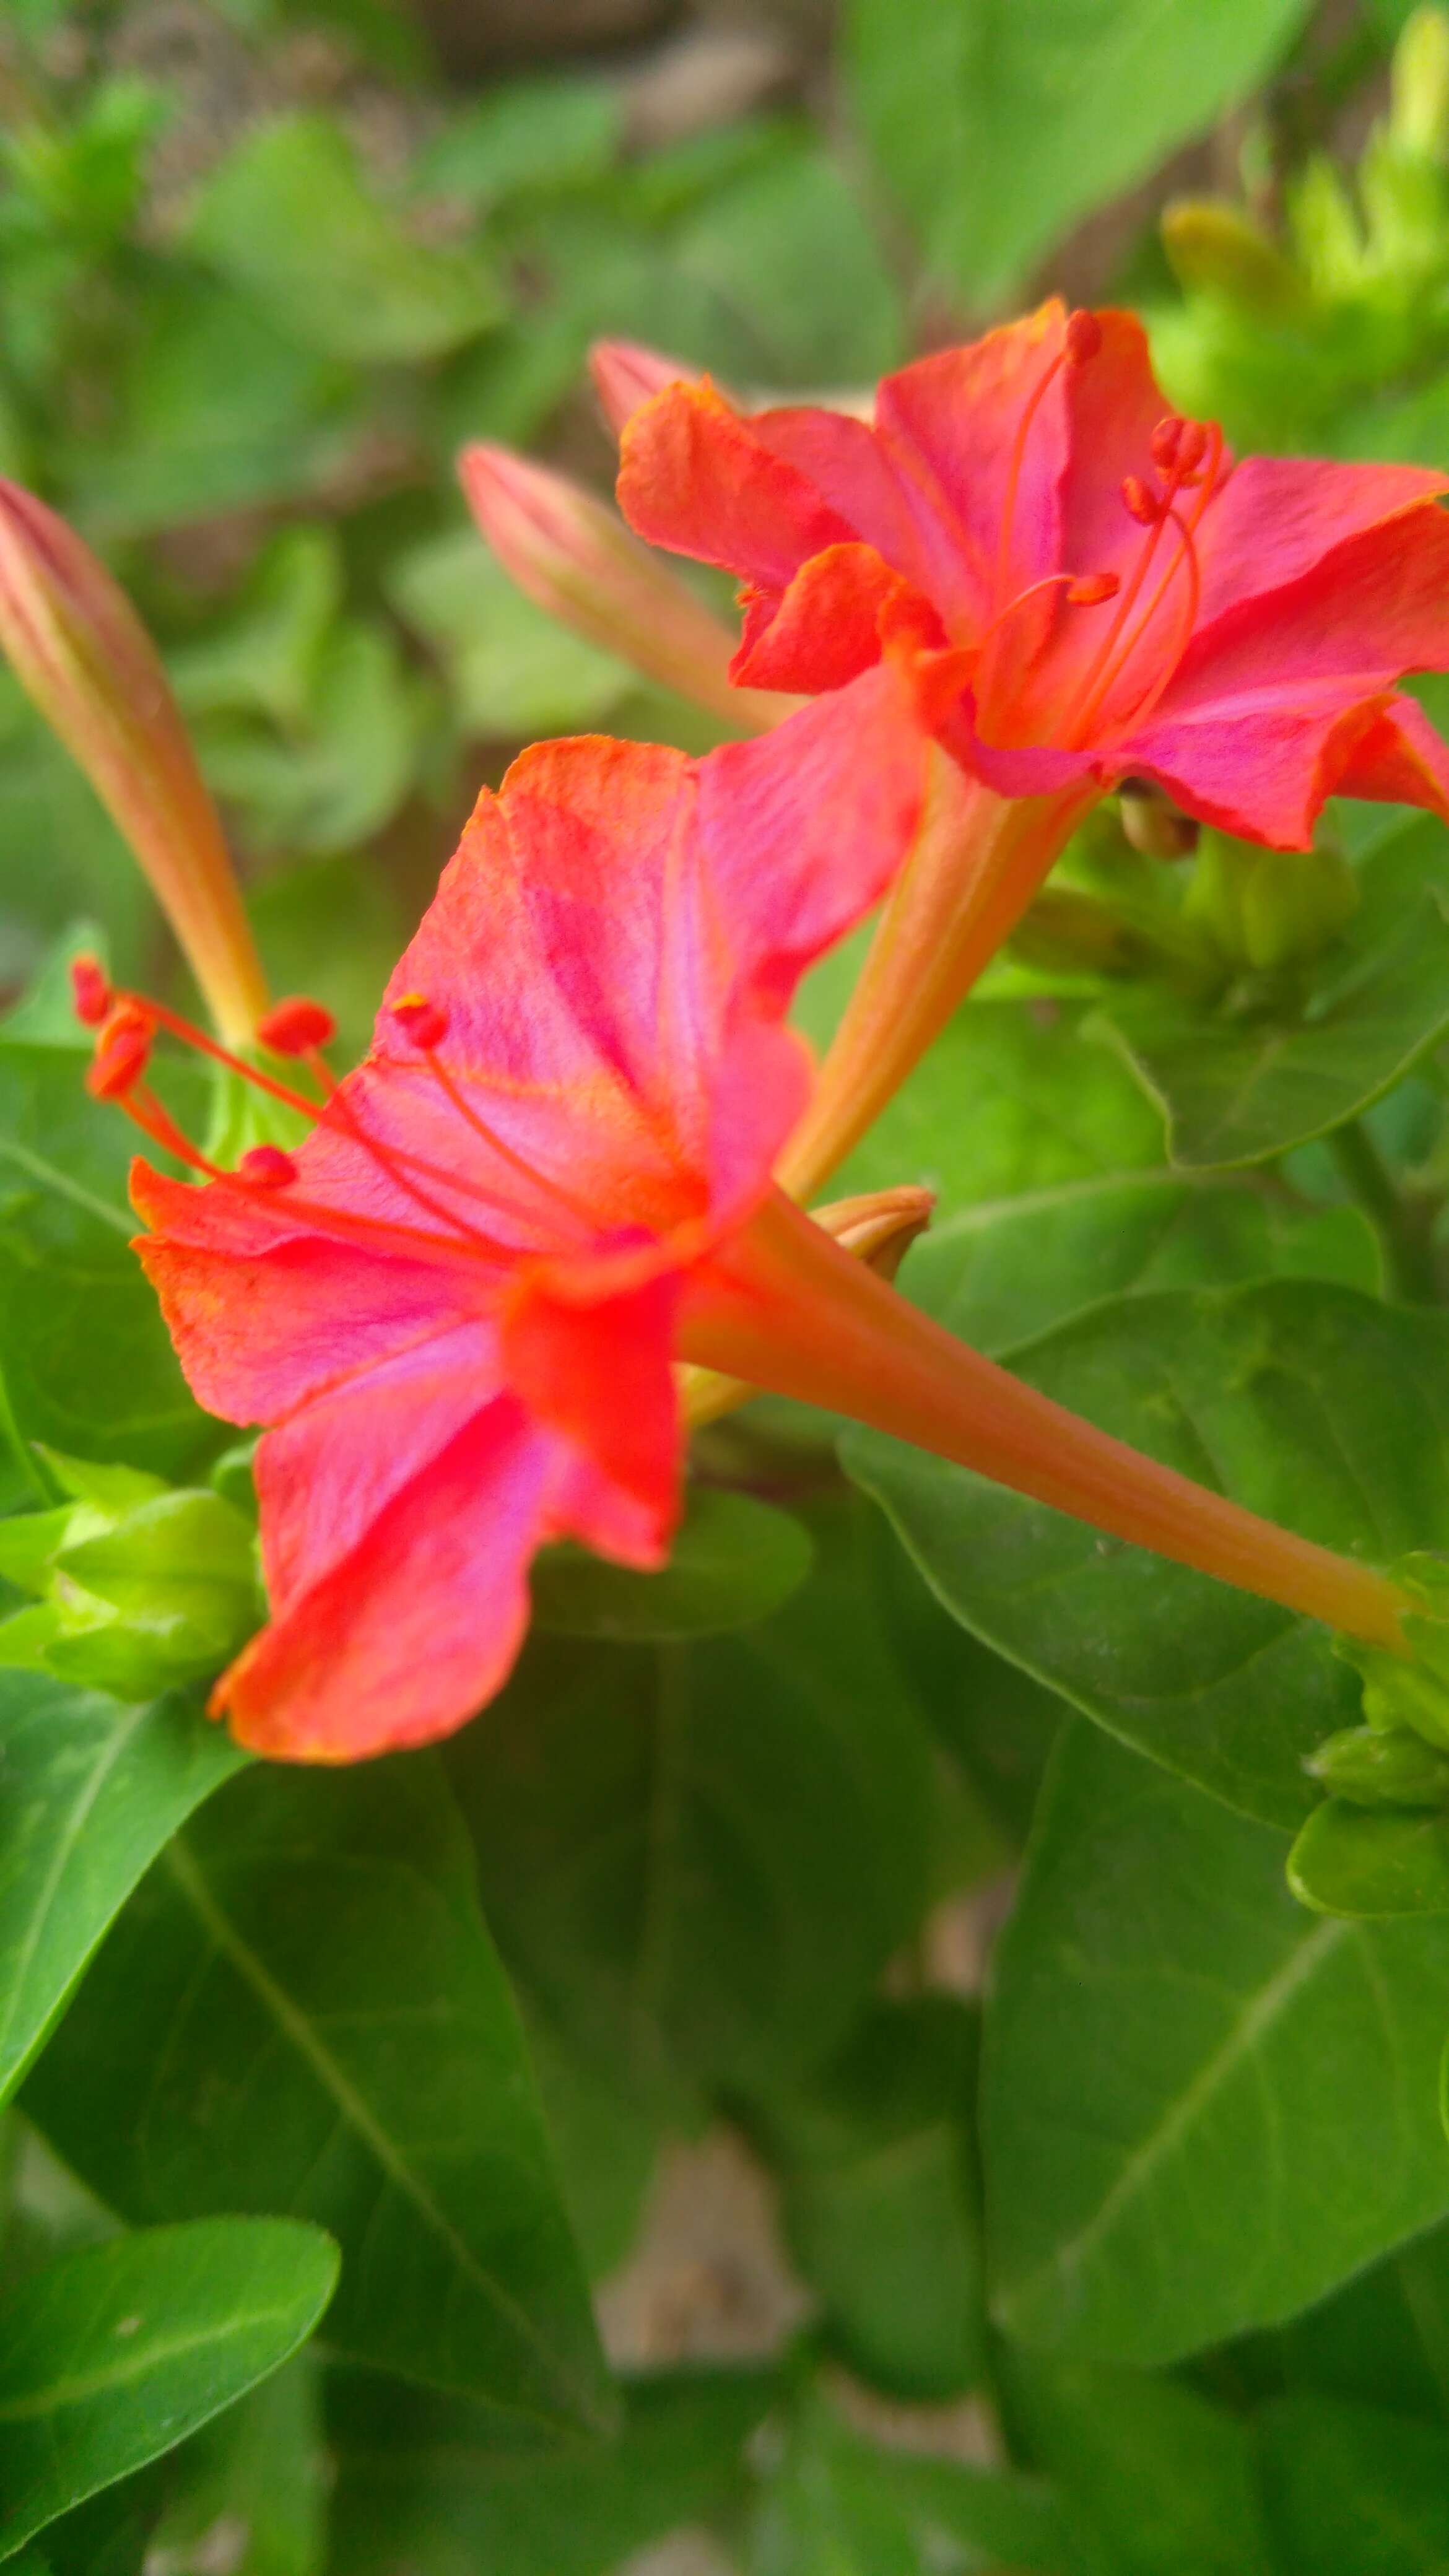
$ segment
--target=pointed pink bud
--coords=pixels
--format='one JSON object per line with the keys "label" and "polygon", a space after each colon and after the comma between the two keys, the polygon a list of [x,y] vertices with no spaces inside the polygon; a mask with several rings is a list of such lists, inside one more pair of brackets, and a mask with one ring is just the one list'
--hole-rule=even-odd
{"label": "pointed pink bud", "polygon": [[617,438],[638,407],[671,384],[697,381],[700,371],[636,342],[610,339],[594,343],[589,355],[589,368],[599,405],[609,427]]}
{"label": "pointed pink bud", "polygon": [[265,985],[212,800],[206,789],[154,646],[118,585],[75,533],[33,495],[0,477],[0,641],[25,689],[79,764],[144,869],[188,959],[218,1027],[234,1044],[249,1038],[266,998]]}
{"label": "pointed pink bud", "polygon": [[734,639],[680,578],[628,532],[610,506],[572,481],[501,446],[479,442],[466,447],[459,460],[460,479],[479,528],[518,587],[558,622],[743,730],[764,729],[794,711],[795,699],[731,687],[728,675]]}

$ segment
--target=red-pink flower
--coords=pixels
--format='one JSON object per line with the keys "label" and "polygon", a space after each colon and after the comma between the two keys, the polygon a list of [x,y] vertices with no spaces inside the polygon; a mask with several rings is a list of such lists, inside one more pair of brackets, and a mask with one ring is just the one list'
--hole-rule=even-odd
{"label": "red-pink flower", "polygon": [[[670,750],[594,739],[534,749],[479,804],[427,917],[389,985],[368,1059],[337,1088],[295,1157],[264,1147],[200,1188],[137,1166],[134,1202],[150,1230],[139,1246],[195,1393],[229,1421],[272,1424],[256,1460],[271,1622],[224,1678],[218,1696],[245,1742],[286,1757],[347,1758],[449,1732],[506,1676],[527,1621],[527,1564],[541,1542],[570,1532],[621,1563],[654,1567],[667,1556],[677,1507],[683,1437],[672,1369],[683,1293],[769,1191],[771,1163],[809,1088],[808,1058],[781,1019],[801,971],[875,899],[899,862],[921,795],[922,750],[901,720],[901,680],[884,671],[765,742],[729,745],[697,764]],[[189,1150],[142,1083],[146,1006],[121,1000],[100,1032],[94,1088],[130,1100],[159,1142]],[[304,1060],[318,1034],[294,1009],[263,1033]]]}
{"label": "red-pink flower", "polygon": [[736,682],[808,693],[841,689],[888,652],[913,670],[919,716],[952,757],[779,1176],[801,1196],[816,1190],[905,1079],[1023,913],[1089,805],[1127,775],[1151,778],[1190,814],[1271,846],[1306,848],[1330,792],[1421,804],[1449,817],[1449,752],[1397,681],[1407,671],[1449,668],[1449,477],[1405,466],[1229,457],[1217,428],[1173,415],[1153,380],[1142,326],[1128,313],[1070,314],[1054,301],[1027,319],[908,367],[880,385],[874,421],[809,407],[741,416],[707,384],[675,382],[645,399],[624,425],[619,499],[639,533],[743,576],[744,636],[731,668]]}
{"label": "red-pink flower", "polygon": [[626,514],[646,538],[732,569],[748,585],[737,681],[808,692],[841,687],[879,657],[883,632],[916,642],[931,719],[965,766],[1010,797],[1054,792],[1073,780],[1148,775],[1198,817],[1275,846],[1304,847],[1330,792],[1449,808],[1449,753],[1397,684],[1404,672],[1449,668],[1449,519],[1436,505],[1449,477],[1414,467],[1229,456],[1216,429],[1175,417],[1152,376],[1143,327],[1127,312],[1069,315],[1056,301],[974,344],[916,362],[880,385],[874,424],[809,407],[741,416],[707,385],[672,384],[642,405],[625,425],[619,491]]}

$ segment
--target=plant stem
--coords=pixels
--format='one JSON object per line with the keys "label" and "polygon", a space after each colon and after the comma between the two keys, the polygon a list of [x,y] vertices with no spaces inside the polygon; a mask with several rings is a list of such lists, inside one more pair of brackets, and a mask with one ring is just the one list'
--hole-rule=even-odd
{"label": "plant stem", "polygon": [[1378,1230],[1385,1246],[1394,1292],[1407,1302],[1430,1303],[1437,1299],[1437,1281],[1427,1218],[1429,1213],[1404,1194],[1361,1120],[1354,1119],[1332,1131],[1326,1142],[1351,1193]]}

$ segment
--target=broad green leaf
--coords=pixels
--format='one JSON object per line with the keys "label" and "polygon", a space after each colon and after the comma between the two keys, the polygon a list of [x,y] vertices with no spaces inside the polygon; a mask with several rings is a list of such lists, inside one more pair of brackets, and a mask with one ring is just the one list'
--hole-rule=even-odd
{"label": "broad green leaf", "polygon": [[1242,2422],[1203,2396],[1173,2381],[1119,2368],[1059,2360],[1008,2348],[1003,2358],[1005,2410],[1014,2453],[1051,2481],[1091,2576],[1278,2576],[1256,2487],[1250,2434]]}
{"label": "broad green leaf", "polygon": [[223,1731],[205,1722],[194,1705],[178,1697],[127,1707],[40,1675],[0,1673],[0,2062],[0,2100],[13,2088],[38,2050],[111,1922],[169,1836],[246,1759]]}
{"label": "broad green leaf", "polygon": [[1440,2422],[1449,2417],[1449,2227],[1441,2225],[1425,2232],[1280,2328],[1237,2342],[1219,2361],[1235,2394],[1252,2398],[1301,2390],[1391,2408],[1393,2412]]}
{"label": "broad green leaf", "polygon": [[252,298],[263,313],[302,346],[342,360],[410,364],[436,356],[478,335],[500,318],[502,307],[496,280],[475,251],[426,245],[366,190],[343,130],[323,116],[294,113],[250,129],[209,181],[191,228],[191,246],[205,263]]}
{"label": "broad green leaf", "polygon": [[530,1580],[535,1624],[550,1633],[618,1642],[685,1640],[747,1626],[777,1611],[807,1577],[812,1553],[808,1533],[797,1520],[744,1494],[696,1486],[666,1566],[660,1573],[643,1574],[612,1566],[579,1547],[563,1544],[537,1557]]}
{"label": "broad green leaf", "polygon": [[304,2340],[327,2305],[337,2277],[337,2250],[318,2230],[281,2219],[228,2219],[145,2231],[75,2253],[26,2282],[0,2305],[0,2558],[69,2509],[171,2447],[280,2364]]}
{"label": "broad green leaf", "polygon": [[236,715],[213,718],[196,726],[198,747],[209,781],[219,796],[243,808],[254,843],[264,848],[330,853],[347,849],[380,829],[394,814],[412,782],[422,731],[432,710],[427,685],[406,668],[393,634],[379,622],[351,619],[330,631],[318,656],[305,722],[285,728]]}
{"label": "broad green leaf", "polygon": [[[1315,1802],[1303,1757],[1357,1714],[1357,1687],[1333,1655],[1319,1625],[1115,1541],[974,1476],[870,1433],[850,1432],[842,1451],[850,1475],[878,1499],[941,1601],[985,1642],[1116,1734],[1252,1815],[1293,1827]],[[1030,1383],[1144,1451],[1312,1538],[1377,1562],[1449,1541],[1449,1327],[1440,1315],[1387,1307],[1344,1288],[1284,1281],[1226,1291],[1166,1292],[1102,1304],[1012,1356],[1012,1367]]]}
{"label": "broad green leaf", "polygon": [[521,593],[477,532],[471,529],[432,538],[402,554],[388,570],[387,593],[404,623],[432,649],[443,668],[460,721],[474,735],[504,740],[551,732],[586,730],[602,723],[628,694],[635,677],[627,664],[567,630]]}
{"label": "broad green leaf", "polygon": [[669,263],[679,281],[703,289],[749,333],[748,366],[752,381],[766,385],[868,385],[907,356],[901,302],[876,236],[864,217],[858,197],[832,155],[804,138],[711,194],[681,225],[669,242]]}
{"label": "broad green leaf", "polygon": [[589,2278],[597,2280],[626,2260],[637,2237],[660,2146],[660,2125],[653,2105],[563,2044],[537,2010],[525,2017],[527,2041],[560,2174],[564,2202]]}
{"label": "broad green leaf", "polygon": [[851,0],[846,57],[853,103],[886,182],[915,227],[934,275],[979,306],[1002,299],[1079,218],[1120,195],[1246,96],[1276,61],[1306,16],[1305,0],[1220,0],[1208,11],[1191,0],[1080,0],[1068,11],[1056,0]]}
{"label": "broad green leaf", "polygon": [[1302,1902],[1327,1914],[1361,1917],[1449,1913],[1449,1820],[1443,1813],[1369,1808],[1330,1798],[1312,1812],[1296,1839],[1288,1863],[1289,1884]]}
{"label": "broad green leaf", "polygon": [[492,88],[445,124],[421,154],[414,173],[418,186],[486,208],[526,189],[576,186],[605,172],[616,159],[623,136],[623,99],[603,80],[569,78],[523,79]]}
{"label": "broad green leaf", "polygon": [[[1079,1011],[1030,1002],[979,1002],[962,1009],[832,1183],[838,1195],[906,1182],[924,1182],[939,1193],[943,1218],[957,1207],[1161,1164],[1160,1123],[1114,1051],[1084,1039]],[[824,976],[807,988],[799,1017],[813,1040],[826,1036],[850,983],[836,993]]]}
{"label": "broad green leaf", "polygon": [[910,2003],[877,2005],[808,2085],[754,2101],[746,2114],[781,2180],[781,2220],[796,2266],[823,2302],[827,2327],[850,2367],[873,2383],[915,2401],[942,2400],[972,2384],[985,2356],[980,2237],[974,2142],[976,2018],[952,1998],[926,1995]]}
{"label": "broad green leaf", "polygon": [[1449,2431],[1408,2421],[1392,2413],[1292,2396],[1266,2408],[1257,2425],[1262,2478],[1281,2576],[1449,2576]]}
{"label": "broad green leaf", "polygon": [[326,2559],[326,2460],[321,2419],[319,2371],[314,2354],[303,2352],[194,2436],[171,2464],[166,2505],[151,2544],[160,2567],[199,2570],[228,2543],[243,2550],[236,2576],[320,2576]]}
{"label": "broad green leaf", "polygon": [[810,2393],[790,2424],[783,2444],[768,2459],[750,2535],[749,2576],[897,2576],[1002,2576],[1089,2576],[1076,2555],[1068,2523],[1047,2487],[1032,2478],[972,2467],[865,2440],[846,2425],[818,2394]]}
{"label": "broad green leaf", "polygon": [[671,2530],[727,2504],[741,2477],[740,2451],[772,2400],[775,2384],[766,2372],[690,2372],[629,2387],[623,2424],[613,2441],[556,2445],[546,2453],[499,2444],[479,2410],[428,2399],[384,2381],[337,2373],[331,2381],[328,2431],[339,2470],[332,2506],[334,2564],[351,2576],[392,2576],[405,2565],[411,2576],[485,2576],[599,2576]]}
{"label": "broad green leaf", "polygon": [[515,2009],[477,1907],[470,1851],[435,1761],[417,1754],[346,1771],[253,1768],[167,1849],[121,1918],[28,2088],[30,2113],[78,2173],[134,2224],[235,2208],[289,2210],[330,2228],[343,2248],[344,2276],[328,2329],[338,2354],[490,2402],[532,2424],[594,2423],[603,2408],[601,2368]]}
{"label": "broad green leaf", "polygon": [[1377,1294],[1382,1288],[1382,1257],[1373,1229],[1355,1208],[1297,1205],[1251,1187],[1194,1185],[1162,1172],[1127,1178],[1106,1176],[960,1209],[932,1229],[911,1252],[910,1291],[965,1341],[992,1353],[1026,1341],[1101,1299],[1150,1289],[1232,1283],[1276,1276],[1322,1278]]}
{"label": "broad green leaf", "polygon": [[776,2083],[819,2061],[840,2040],[881,1967],[926,1904],[932,1777],[930,1746],[913,1696],[890,1652],[874,1593],[868,1517],[838,1504],[815,1519],[816,1570],[783,1610],[757,1627],[698,1646],[612,1647],[535,1639],[510,1689],[450,1747],[449,1765],[477,1842],[485,1905],[506,1958],[557,2034],[582,2060],[648,2096],[701,2082]]}
{"label": "broad green leaf", "polygon": [[0,1346],[11,1413],[21,1434],[96,1460],[118,1458],[171,1475],[195,1458],[209,1428],[187,1392],[151,1290],[129,1245],[137,1226],[127,1204],[126,1177],[135,1141],[126,1121],[85,1094],[85,1045],[16,1042],[0,1024]]}
{"label": "broad green leaf", "polygon": [[1180,1168],[1201,1170],[1249,1164],[1276,1156],[1353,1119],[1398,1083],[1449,1030],[1449,920],[1440,901],[1425,895],[1385,950],[1357,954],[1302,1019],[1195,1020],[1182,1006],[1152,998],[1116,1006],[1103,1021],[1166,1120],[1171,1160]]}
{"label": "broad green leaf", "polygon": [[1289,2315],[1449,2210],[1449,2147],[1436,2120],[1435,2090],[1449,1962],[1449,1927],[1434,1921],[1368,1926],[1314,1918],[1296,1905],[1283,1882],[1283,1840],[1079,1725],[1063,1739],[1044,1798],[1017,1908],[1002,1939],[987,2017],[982,2122],[994,2314],[1021,2340],[1076,2355],[1151,2365]]}

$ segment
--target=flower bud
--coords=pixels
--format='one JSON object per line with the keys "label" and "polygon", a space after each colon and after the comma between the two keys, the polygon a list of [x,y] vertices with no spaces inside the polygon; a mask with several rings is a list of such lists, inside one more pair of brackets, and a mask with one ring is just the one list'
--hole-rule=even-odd
{"label": "flower bud", "polygon": [[796,702],[788,697],[735,689],[728,678],[734,638],[679,577],[629,533],[608,505],[566,478],[493,444],[476,443],[464,449],[458,470],[478,527],[518,587],[558,622],[743,730],[771,726],[793,711]]}
{"label": "flower bud", "polygon": [[1217,200],[1177,200],[1162,216],[1161,235],[1168,260],[1185,290],[1210,293],[1257,316],[1275,317],[1300,309],[1305,298],[1301,279],[1275,243],[1232,206]]}
{"label": "flower bud", "polygon": [[44,1670],[132,1701],[214,1671],[234,1653],[262,1616],[252,1534],[246,1518],[214,1492],[168,1488],[162,1479],[123,1467],[99,1466],[46,1450],[47,1465],[66,1498],[56,1509],[14,1516],[0,1524],[0,1574],[34,1600],[0,1624],[0,1666]]}
{"label": "flower bud", "polygon": [[1337,1732],[1317,1748],[1304,1765],[1330,1795],[1362,1808],[1397,1807],[1433,1809],[1449,1806],[1449,1759],[1408,1728],[1393,1727],[1383,1730],[1365,1726]]}
{"label": "flower bud", "polygon": [[596,341],[589,354],[589,370],[603,416],[616,437],[621,436],[629,419],[642,404],[673,383],[697,380],[699,371],[631,340],[609,340]]}
{"label": "flower bud", "polygon": [[1408,1604],[1401,1622],[1407,1653],[1401,1655],[1339,1635],[1334,1640],[1335,1652],[1360,1674],[1363,1712],[1368,1728],[1384,1734],[1407,1729],[1438,1751],[1449,1754],[1449,1561],[1415,1552],[1388,1570]]}
{"label": "flower bud", "polygon": [[1197,849],[1201,828],[1196,820],[1179,811],[1159,788],[1146,779],[1129,778],[1121,782],[1118,793],[1120,816],[1123,832],[1130,846],[1144,856],[1173,861],[1190,855]]}
{"label": "flower bud", "polygon": [[194,972],[220,1033],[232,1044],[246,1042],[265,1000],[265,985],[216,814],[154,647],[119,586],[74,532],[30,493],[0,478],[0,641],[22,685],[77,761],[149,878]]}
{"label": "flower bud", "polygon": [[1406,20],[1392,56],[1389,131],[1393,144],[1411,157],[1440,162],[1449,161],[1449,13],[1437,6],[1420,6]]}

